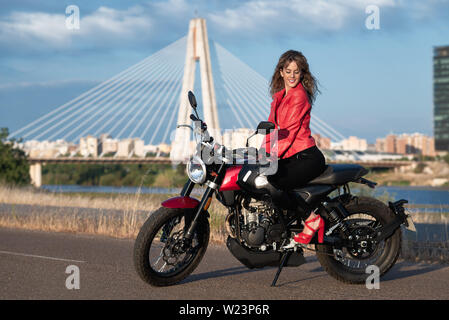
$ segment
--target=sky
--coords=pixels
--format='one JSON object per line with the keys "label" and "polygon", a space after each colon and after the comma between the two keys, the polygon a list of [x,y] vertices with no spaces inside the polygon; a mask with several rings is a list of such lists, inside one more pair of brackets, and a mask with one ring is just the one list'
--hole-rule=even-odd
{"label": "sky", "polygon": [[[290,49],[300,50],[307,58],[312,72],[319,81],[321,92],[313,107],[313,113],[345,136],[354,135],[374,143],[376,138],[392,133],[422,133],[433,136],[432,56],[434,46],[449,45],[449,0],[409,1],[379,0],[252,0],[244,1],[196,0],[120,1],[0,0],[0,127],[8,127],[11,133],[154,53],[176,40],[186,35],[190,18],[201,17],[206,19],[209,37],[221,45],[265,78],[270,79],[280,54]],[[80,29],[66,28],[66,7],[76,5],[80,12]]]}

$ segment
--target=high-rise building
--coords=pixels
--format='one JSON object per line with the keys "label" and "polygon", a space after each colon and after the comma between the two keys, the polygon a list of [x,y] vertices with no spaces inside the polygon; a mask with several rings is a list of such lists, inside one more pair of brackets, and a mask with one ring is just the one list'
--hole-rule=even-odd
{"label": "high-rise building", "polygon": [[132,144],[132,139],[128,139],[119,140],[117,148],[117,152],[115,156],[120,157],[128,157],[130,154],[132,150],[133,145]]}
{"label": "high-rise building", "polygon": [[96,157],[98,156],[98,140],[97,138],[90,135],[86,136],[88,137],[81,137],[80,140],[80,154],[85,157],[89,156]]}
{"label": "high-rise building", "polygon": [[368,146],[367,141],[366,139],[358,139],[360,138],[354,136],[350,136],[349,138],[342,140],[342,146],[343,150],[351,150],[366,151]]}
{"label": "high-rise building", "polygon": [[388,153],[397,153],[396,144],[396,142],[397,136],[393,134],[390,134],[385,137],[385,142],[384,146],[385,150],[384,151]]}
{"label": "high-rise building", "polygon": [[433,60],[434,66],[434,77],[433,81],[434,99],[434,127],[435,149],[438,151],[449,151],[449,46],[442,47],[435,47]]}
{"label": "high-rise building", "polygon": [[119,141],[117,139],[107,138],[101,141],[101,150],[100,154],[104,156],[105,155],[110,156],[114,154],[118,151],[118,143]]}
{"label": "high-rise building", "polygon": [[133,141],[133,145],[134,155],[140,157],[144,157],[145,155],[144,146],[144,142],[142,139],[138,138],[134,138]]}

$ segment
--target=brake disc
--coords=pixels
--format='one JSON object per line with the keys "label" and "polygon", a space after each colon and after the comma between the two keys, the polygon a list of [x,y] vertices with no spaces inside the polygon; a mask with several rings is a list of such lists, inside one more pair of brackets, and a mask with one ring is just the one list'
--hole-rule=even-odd
{"label": "brake disc", "polygon": [[182,234],[183,232],[184,231],[180,230],[167,239],[165,246],[163,250],[163,259],[168,265],[172,265],[173,266],[177,263],[179,259],[182,254],[186,253],[186,250],[183,250]]}
{"label": "brake disc", "polygon": [[353,257],[357,259],[368,259],[373,255],[377,248],[377,244],[373,241],[375,233],[375,229],[367,225],[358,225],[354,228],[350,228],[350,240],[354,241],[355,247],[347,249],[348,253]]}

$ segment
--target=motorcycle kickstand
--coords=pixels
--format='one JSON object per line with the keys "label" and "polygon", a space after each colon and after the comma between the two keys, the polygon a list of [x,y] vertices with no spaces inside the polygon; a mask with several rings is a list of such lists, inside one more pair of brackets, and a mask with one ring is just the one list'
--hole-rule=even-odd
{"label": "motorcycle kickstand", "polygon": [[292,253],[292,252],[293,251],[289,250],[285,252],[284,252],[282,257],[281,262],[279,266],[276,274],[271,285],[271,287],[275,287],[280,274],[286,262]]}

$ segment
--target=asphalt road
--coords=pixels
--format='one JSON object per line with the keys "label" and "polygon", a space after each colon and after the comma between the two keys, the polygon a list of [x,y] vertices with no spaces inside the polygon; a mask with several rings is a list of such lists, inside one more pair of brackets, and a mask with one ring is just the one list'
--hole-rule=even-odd
{"label": "asphalt road", "polygon": [[[175,286],[160,288],[151,287],[140,280],[135,271],[132,260],[133,240],[120,240],[103,237],[57,233],[49,233],[0,228],[0,299],[246,299],[349,299],[449,299],[449,266],[435,264],[429,265],[399,261],[388,274],[381,279],[380,289],[368,289],[363,285],[349,285],[338,282],[325,273],[314,256],[306,256],[308,263],[298,267],[284,269],[275,288],[269,287],[277,269],[273,268],[249,270],[238,262],[227,250],[224,246],[211,245],[196,271],[181,283]],[[65,280],[73,275],[73,268],[66,273],[68,266],[78,266],[80,275],[79,289],[67,289]]]}

